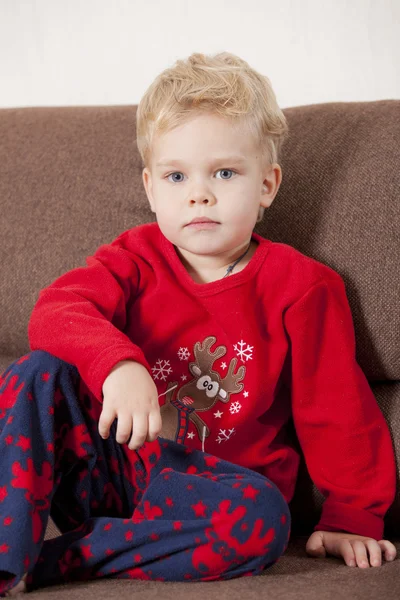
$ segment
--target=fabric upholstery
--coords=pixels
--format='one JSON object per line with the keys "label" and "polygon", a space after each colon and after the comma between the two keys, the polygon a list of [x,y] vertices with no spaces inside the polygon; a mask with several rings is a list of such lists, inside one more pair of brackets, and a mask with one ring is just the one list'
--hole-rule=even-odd
{"label": "fabric upholstery", "polygon": [[[344,279],[354,320],[357,359],[389,424],[399,466],[400,446],[400,204],[399,200],[400,178],[400,100],[385,100],[373,102],[327,103],[284,109],[291,130],[280,160],[284,178],[276,198],[255,231],[274,241],[288,244],[335,269]],[[2,237],[0,243],[0,373],[11,362],[28,351],[27,322],[40,290],[70,268],[85,264],[85,257],[126,229],[153,220],[141,179],[142,166],[135,142],[135,106],[106,106],[96,107],[21,108],[0,110],[0,196]],[[205,592],[216,596],[293,598],[328,597],[376,598],[379,593],[394,598],[392,581],[400,576],[399,561],[364,571],[346,567],[341,559],[312,559],[305,554],[305,543],[319,517],[323,498],[310,479],[303,460],[291,509],[293,518],[292,539],[287,552],[275,566],[261,577],[209,583]],[[203,594],[205,588],[189,584],[110,580],[62,586],[46,591],[48,598],[82,594],[148,598],[160,595],[164,598]],[[387,514],[384,536],[400,546],[400,497],[398,485],[396,500]],[[58,535],[53,524],[49,525],[47,536]]]}

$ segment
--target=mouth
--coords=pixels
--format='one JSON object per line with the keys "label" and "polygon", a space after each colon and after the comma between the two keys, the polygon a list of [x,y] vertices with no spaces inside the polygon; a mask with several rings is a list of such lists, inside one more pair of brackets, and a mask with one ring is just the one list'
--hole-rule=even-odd
{"label": "mouth", "polygon": [[198,229],[199,228],[212,228],[218,225],[219,223],[207,217],[197,217],[193,219],[191,219],[193,220],[186,224],[186,227],[194,228]]}

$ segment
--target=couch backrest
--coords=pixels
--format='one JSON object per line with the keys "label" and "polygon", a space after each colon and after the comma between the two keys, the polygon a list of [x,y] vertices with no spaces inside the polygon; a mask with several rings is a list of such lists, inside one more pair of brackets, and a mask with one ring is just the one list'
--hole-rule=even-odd
{"label": "couch backrest", "polygon": [[[344,279],[353,315],[357,342],[357,358],[389,423],[400,457],[400,197],[400,99],[361,103],[330,103],[285,109],[291,134],[284,146],[281,161],[283,180],[277,196],[256,230],[261,235],[290,245],[335,269]],[[85,257],[126,229],[155,219],[149,209],[141,178],[142,165],[135,142],[135,106],[109,107],[23,108],[0,110],[0,196],[1,218],[0,263],[0,354],[15,358],[28,351],[27,323],[40,289],[71,268],[85,264]],[[314,487],[304,479],[297,502],[310,506],[309,519],[314,522],[322,501]]]}

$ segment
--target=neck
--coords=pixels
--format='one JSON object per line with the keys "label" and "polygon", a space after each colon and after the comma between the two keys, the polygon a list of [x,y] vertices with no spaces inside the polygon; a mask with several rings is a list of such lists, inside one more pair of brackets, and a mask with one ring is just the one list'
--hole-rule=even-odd
{"label": "neck", "polygon": [[217,255],[195,255],[178,247],[175,247],[181,261],[191,277],[198,283],[208,283],[222,278],[226,275],[227,269],[231,266],[246,252],[245,256],[237,263],[232,272],[232,275],[241,271],[247,265],[255,251],[258,243],[253,240],[248,240],[243,244],[228,252]]}

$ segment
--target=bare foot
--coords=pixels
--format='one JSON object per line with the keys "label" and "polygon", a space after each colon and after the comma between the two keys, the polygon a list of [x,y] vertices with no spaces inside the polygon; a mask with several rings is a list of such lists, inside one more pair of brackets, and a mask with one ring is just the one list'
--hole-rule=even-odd
{"label": "bare foot", "polygon": [[18,583],[15,587],[5,593],[5,596],[10,597],[14,596],[20,593],[26,592],[26,585],[25,581],[27,576],[27,572],[23,577]]}

